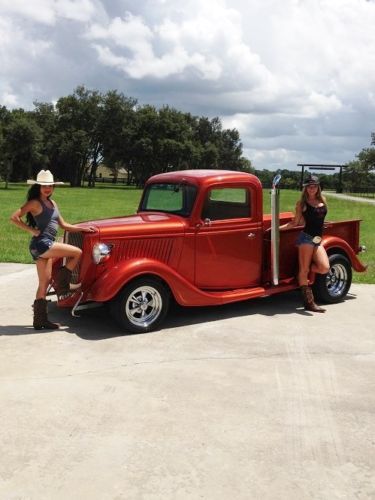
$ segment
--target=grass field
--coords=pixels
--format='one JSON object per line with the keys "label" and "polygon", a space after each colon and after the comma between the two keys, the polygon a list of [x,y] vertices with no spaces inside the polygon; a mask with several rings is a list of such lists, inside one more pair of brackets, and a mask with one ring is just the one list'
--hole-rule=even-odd
{"label": "grass field", "polygon": [[[92,219],[131,214],[136,211],[141,194],[141,190],[121,185],[108,185],[98,184],[95,189],[81,188],[59,187],[55,189],[54,197],[65,220],[71,223]],[[28,187],[24,184],[11,184],[8,190],[3,189],[3,185],[0,182],[0,262],[32,263],[28,249],[29,235],[8,222],[11,213],[24,203]],[[346,201],[328,197],[328,212],[327,220],[338,220],[359,218],[363,220],[361,227],[361,242],[367,246],[367,252],[359,258],[369,266],[367,273],[354,273],[353,281],[359,283],[375,283],[375,205],[358,202]],[[281,211],[294,211],[295,204],[299,196],[299,191],[281,190]],[[270,199],[268,190],[264,190],[264,213],[270,213]]]}

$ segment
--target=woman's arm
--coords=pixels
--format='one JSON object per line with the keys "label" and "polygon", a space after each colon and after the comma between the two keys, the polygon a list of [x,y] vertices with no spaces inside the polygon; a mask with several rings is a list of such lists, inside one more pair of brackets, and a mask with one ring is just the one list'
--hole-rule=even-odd
{"label": "woman's arm", "polygon": [[305,223],[304,218],[302,213],[302,209],[300,201],[298,201],[296,205],[296,208],[295,215],[293,219],[287,223],[279,227],[279,230],[284,230],[296,227],[297,226],[306,224]]}
{"label": "woman's arm", "polygon": [[20,228],[28,232],[33,236],[39,236],[40,232],[38,228],[34,228],[26,224],[22,219],[22,218],[26,213],[31,212],[35,216],[38,212],[38,207],[34,199],[25,204],[11,215],[10,220],[11,222]]}
{"label": "woman's arm", "polygon": [[[70,224],[65,221],[62,216],[60,212],[59,213],[59,217],[58,219],[59,227],[64,230],[71,232],[96,232],[96,228],[92,226],[82,228],[79,226]],[[57,210],[58,210],[57,203],[53,200],[51,200],[51,201]]]}
{"label": "woman's arm", "polygon": [[96,232],[96,230],[93,226],[85,227],[84,228],[79,226],[70,224],[66,222],[60,214],[59,217],[59,226],[64,230],[71,232]]}

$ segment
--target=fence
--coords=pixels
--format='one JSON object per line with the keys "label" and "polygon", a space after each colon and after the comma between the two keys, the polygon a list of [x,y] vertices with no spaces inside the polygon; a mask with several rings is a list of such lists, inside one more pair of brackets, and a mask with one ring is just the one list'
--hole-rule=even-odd
{"label": "fence", "polygon": [[127,184],[128,180],[127,178],[123,178],[107,177],[95,177],[95,182],[100,183],[104,183],[123,184]]}
{"label": "fence", "polygon": [[362,197],[375,198],[375,186],[368,186],[364,187],[356,186],[344,186],[343,192],[350,194],[351,194]]}

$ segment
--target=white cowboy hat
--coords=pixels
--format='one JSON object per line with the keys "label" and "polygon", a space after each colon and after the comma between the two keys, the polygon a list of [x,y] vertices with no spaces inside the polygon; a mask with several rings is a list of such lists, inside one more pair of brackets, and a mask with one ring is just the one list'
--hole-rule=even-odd
{"label": "white cowboy hat", "polygon": [[52,185],[61,185],[65,183],[63,182],[55,182],[52,173],[48,170],[41,170],[37,175],[37,179],[35,180],[30,180],[32,179],[27,180],[27,184]]}

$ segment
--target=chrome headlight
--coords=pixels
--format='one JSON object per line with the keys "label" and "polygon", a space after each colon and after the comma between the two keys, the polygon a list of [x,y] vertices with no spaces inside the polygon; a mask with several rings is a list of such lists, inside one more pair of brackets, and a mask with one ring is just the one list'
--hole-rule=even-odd
{"label": "chrome headlight", "polygon": [[108,259],[111,252],[112,246],[113,245],[108,245],[104,243],[96,243],[93,247],[92,252],[92,256],[94,263],[98,264]]}

